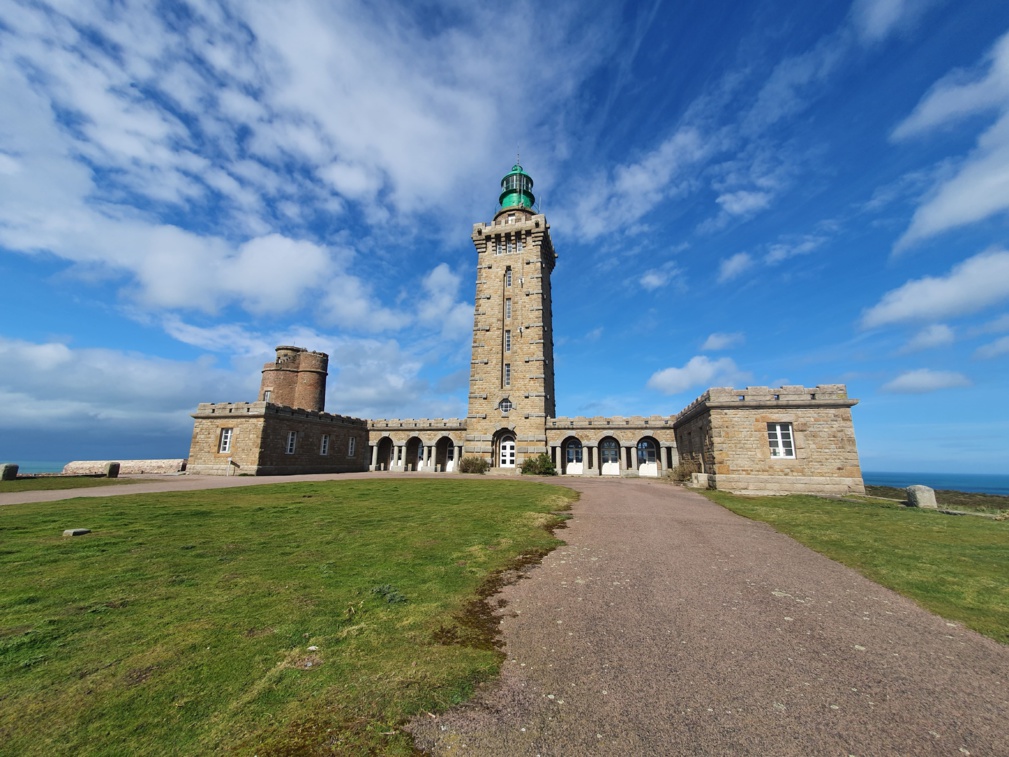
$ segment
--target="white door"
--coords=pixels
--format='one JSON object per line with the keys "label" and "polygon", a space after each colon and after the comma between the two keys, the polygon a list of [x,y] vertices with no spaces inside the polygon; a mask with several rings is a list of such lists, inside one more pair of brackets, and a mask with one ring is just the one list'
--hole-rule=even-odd
{"label": "white door", "polygon": [[454,472],[455,462],[454,458],[455,450],[454,445],[449,444],[446,450],[446,457],[445,472]]}
{"label": "white door", "polygon": [[500,467],[505,468],[515,468],[515,440],[511,437],[502,439],[500,449]]}
{"label": "white door", "polygon": [[654,443],[650,440],[645,439],[638,443],[637,448],[638,472],[640,476],[657,477],[658,473],[657,451]]}

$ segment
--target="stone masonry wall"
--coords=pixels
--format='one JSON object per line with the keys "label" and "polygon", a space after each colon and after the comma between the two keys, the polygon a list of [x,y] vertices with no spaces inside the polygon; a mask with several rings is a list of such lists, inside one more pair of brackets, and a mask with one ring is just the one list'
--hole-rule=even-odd
{"label": "stone masonry wall", "polygon": [[[787,386],[776,389],[761,387],[711,389],[679,415],[676,422],[677,442],[683,459],[703,462],[705,472],[713,475],[714,488],[755,493],[781,493],[792,492],[831,493],[864,492],[850,409],[857,401],[848,398],[844,385],[819,385],[815,387]],[[795,458],[772,456],[768,438],[768,423],[791,423]]]}
{"label": "stone masonry wall", "polygon": [[[368,450],[367,421],[325,413],[294,409],[262,402],[252,403],[235,403],[201,404],[194,415],[195,421],[188,471],[194,474],[217,475],[277,475],[303,473],[335,473],[367,470]],[[232,443],[229,453],[220,453],[221,432],[226,428],[232,428]],[[294,453],[288,454],[288,438],[291,431],[296,434]],[[322,455],[322,436],[329,435],[327,453]],[[350,438],[354,438],[354,450],[350,455]]]}

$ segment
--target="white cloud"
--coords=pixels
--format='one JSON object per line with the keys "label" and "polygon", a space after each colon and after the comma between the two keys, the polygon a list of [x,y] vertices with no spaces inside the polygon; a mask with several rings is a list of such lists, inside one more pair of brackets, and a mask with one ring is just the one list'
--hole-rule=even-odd
{"label": "white cloud", "polygon": [[677,265],[671,262],[668,262],[657,268],[649,270],[642,274],[638,281],[643,288],[649,291],[653,291],[667,285],[682,276],[682,271]]}
{"label": "white cloud", "polygon": [[635,162],[617,166],[612,172],[591,177],[587,183],[581,186],[573,207],[563,212],[572,216],[571,223],[590,239],[609,233],[624,230],[637,222],[660,203],[685,191],[693,181],[691,169],[715,150],[719,139],[717,135],[706,139],[695,128],[683,127],[676,131],[656,148]]}
{"label": "white cloud", "polygon": [[741,345],[746,338],[742,332],[726,333],[717,332],[709,335],[701,347],[701,351],[718,351]]}
{"label": "white cloud", "polygon": [[771,245],[763,261],[769,265],[774,265],[790,258],[811,253],[822,245],[826,241],[826,237],[816,236],[807,236],[796,242],[792,243],[779,242]]}
{"label": "white cloud", "polygon": [[423,296],[418,308],[419,319],[422,324],[438,326],[443,339],[460,339],[470,334],[473,326],[474,308],[472,304],[456,301],[463,278],[449,268],[446,263],[441,263],[428,273],[422,282]]}
{"label": "white cloud", "polygon": [[767,192],[742,190],[723,194],[716,197],[716,201],[729,215],[748,215],[768,207],[773,196]]}
{"label": "white cloud", "polygon": [[950,345],[955,341],[955,335],[953,329],[944,324],[933,324],[926,327],[913,336],[901,351],[906,353]]}
{"label": "white cloud", "polygon": [[6,409],[0,418],[0,427],[8,429],[54,430],[100,426],[113,428],[188,430],[191,426],[190,413],[200,401],[223,401],[250,398],[255,394],[256,377],[235,375],[206,360],[185,362],[151,357],[109,349],[75,348],[58,342],[38,343],[0,337],[0,392]]}
{"label": "white cloud", "polygon": [[974,114],[990,111],[1001,111],[998,121],[980,135],[976,146],[950,177],[942,179],[915,212],[910,225],[894,246],[898,252],[920,241],[945,231],[1009,211],[1009,34],[1005,34],[997,43],[975,72],[955,72],[937,83],[905,120],[895,128],[892,137],[896,142],[929,132]]}
{"label": "white cloud", "polygon": [[932,4],[931,0],[855,0],[852,6],[852,18],[859,37],[868,42],[878,42],[894,32],[908,27]]}
{"label": "white cloud", "polygon": [[903,322],[936,320],[973,313],[1009,298],[1009,250],[991,250],[974,256],[957,265],[945,277],[926,277],[911,281],[883,296],[879,303],[865,311],[862,318],[862,327],[869,328]]}
{"label": "white cloud", "polygon": [[971,382],[967,377],[960,373],[951,371],[939,371],[928,369],[918,369],[903,373],[883,386],[883,391],[894,393],[916,394],[927,393],[943,389],[970,386]]}
{"label": "white cloud", "polygon": [[713,360],[705,356],[694,356],[685,366],[678,368],[669,368],[659,371],[652,375],[647,383],[648,387],[669,395],[676,394],[698,387],[721,386],[728,386],[748,380],[749,374],[739,370],[733,360],[727,357]]}
{"label": "white cloud", "polygon": [[741,252],[721,261],[719,269],[718,282],[723,283],[736,278],[751,268],[755,264],[752,258],[747,252]]}
{"label": "white cloud", "polygon": [[985,359],[989,359],[1009,354],[1009,335],[998,339],[988,344],[979,347],[975,352],[975,357]]}

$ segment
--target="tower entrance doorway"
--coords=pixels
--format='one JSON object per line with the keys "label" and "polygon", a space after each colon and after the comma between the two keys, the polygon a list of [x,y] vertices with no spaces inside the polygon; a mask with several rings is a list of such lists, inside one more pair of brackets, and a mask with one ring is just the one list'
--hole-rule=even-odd
{"label": "tower entrance doorway", "polygon": [[503,468],[514,468],[516,456],[516,445],[514,436],[503,436],[500,441],[500,445],[499,466]]}

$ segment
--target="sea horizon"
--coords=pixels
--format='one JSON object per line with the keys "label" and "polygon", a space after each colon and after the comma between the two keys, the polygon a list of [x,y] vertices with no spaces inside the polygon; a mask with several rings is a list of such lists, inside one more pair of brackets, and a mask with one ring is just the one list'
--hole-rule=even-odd
{"label": "sea horizon", "polygon": [[[864,484],[902,488],[916,484],[924,485],[934,489],[941,489],[1009,496],[1009,474],[944,473],[927,472],[862,471]],[[64,467],[69,461],[27,461],[19,463],[19,474],[61,473]]]}

